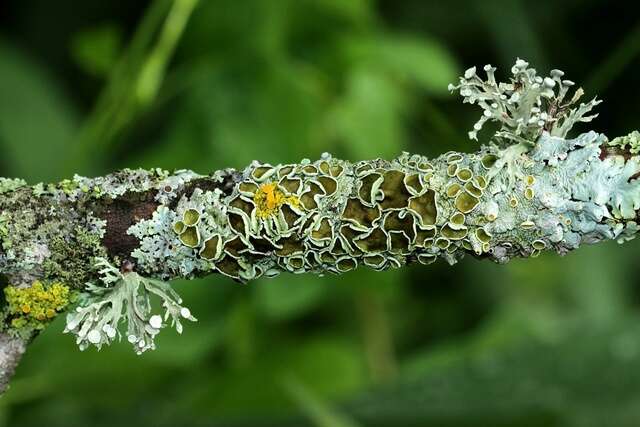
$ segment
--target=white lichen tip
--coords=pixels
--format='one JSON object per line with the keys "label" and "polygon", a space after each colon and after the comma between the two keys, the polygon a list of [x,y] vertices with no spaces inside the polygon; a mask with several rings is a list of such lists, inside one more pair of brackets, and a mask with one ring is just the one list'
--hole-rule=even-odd
{"label": "white lichen tip", "polygon": [[149,320],[149,324],[152,328],[159,329],[162,327],[162,317],[158,315],[153,315]]}
{"label": "white lichen tip", "polygon": [[457,85],[450,84],[447,88],[451,91],[458,90],[465,103],[478,104],[483,110],[483,114],[468,134],[470,139],[477,140],[478,133],[487,121],[498,122],[501,127],[495,135],[495,142],[509,143],[516,142],[526,142],[533,144],[546,130],[550,135],[564,138],[577,122],[590,122],[596,115],[587,115],[600,101],[595,98],[587,103],[581,103],[576,107],[572,108],[583,95],[582,89],[576,90],[572,98],[565,100],[568,90],[574,83],[568,80],[562,80],[564,73],[559,70],[552,70],[549,77],[538,76],[535,68],[530,68],[528,62],[518,58],[511,70],[512,76],[508,82],[497,82],[494,74],[497,69],[489,64],[484,67],[487,78],[483,79],[476,73],[476,67],[467,68]]}
{"label": "white lichen tip", "polygon": [[[143,277],[134,272],[122,273],[103,259],[98,259],[96,264],[102,279],[101,285],[87,284],[84,298],[78,307],[67,316],[67,322],[64,332],[70,332],[76,335],[76,341],[82,351],[92,344],[100,349],[102,345],[108,345],[120,336],[117,328],[122,321],[127,324],[127,340],[131,343],[138,354],[155,347],[154,339],[167,320],[180,334],[182,330],[181,319],[196,321],[188,308],[181,306],[181,300],[168,283]],[[164,320],[161,314],[151,314],[151,295],[160,298],[164,311]]]}

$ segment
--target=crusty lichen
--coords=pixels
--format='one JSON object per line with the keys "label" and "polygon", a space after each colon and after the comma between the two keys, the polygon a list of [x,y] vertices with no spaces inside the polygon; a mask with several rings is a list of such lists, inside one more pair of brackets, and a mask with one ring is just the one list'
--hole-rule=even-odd
{"label": "crusty lichen", "polygon": [[6,178],[0,177],[0,194],[8,193],[14,191],[19,188],[26,186],[28,184],[23,179],[15,178]]}
{"label": "crusty lichen", "polygon": [[20,288],[10,285],[4,288],[5,299],[7,303],[4,316],[5,320],[10,326],[9,331],[24,337],[28,337],[35,331],[41,330],[59,314],[64,311],[67,306],[73,299],[73,293],[68,286],[60,283],[45,284],[39,280],[26,287]]}

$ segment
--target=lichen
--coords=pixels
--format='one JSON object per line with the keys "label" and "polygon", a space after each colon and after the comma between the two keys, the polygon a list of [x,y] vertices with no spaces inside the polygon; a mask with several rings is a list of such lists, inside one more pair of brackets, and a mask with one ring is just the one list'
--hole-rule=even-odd
{"label": "lichen", "polygon": [[534,143],[545,131],[554,136],[565,137],[574,125],[579,122],[589,122],[598,115],[586,116],[600,101],[595,98],[587,103],[582,103],[574,108],[569,108],[577,103],[584,93],[579,87],[569,100],[565,99],[574,82],[563,79],[564,73],[559,70],[551,70],[549,77],[539,76],[534,68],[529,67],[529,62],[518,59],[511,70],[512,76],[509,82],[497,82],[495,75],[496,68],[490,65],[483,67],[488,79],[482,79],[477,73],[475,66],[467,69],[457,85],[449,84],[449,91],[458,90],[465,103],[477,104],[483,109],[483,115],[469,133],[469,139],[477,139],[477,135],[487,121],[494,121],[500,124],[500,129],[494,136],[496,140],[508,144],[515,142],[523,142]]}
{"label": "lichen", "polygon": [[26,186],[28,184],[23,179],[15,178],[6,178],[0,177],[0,194],[8,193],[14,191],[19,188]]}
{"label": "lichen", "polygon": [[640,132],[634,131],[629,134],[625,136],[617,137],[610,141],[606,144],[611,147],[619,147],[620,149],[628,151],[630,154],[635,155],[640,153]]}
{"label": "lichen", "polygon": [[[155,347],[155,337],[168,321],[180,334],[182,330],[181,319],[196,321],[189,310],[181,305],[182,300],[168,283],[143,277],[134,272],[121,273],[106,260],[98,259],[95,265],[100,269],[101,283],[88,283],[82,296],[78,307],[67,315],[67,320],[64,332],[75,334],[77,343],[82,351],[92,344],[99,349],[122,337],[119,328],[121,322],[127,325],[126,339],[138,354]],[[165,314],[152,314],[151,296],[159,298]]]}
{"label": "lichen", "polygon": [[7,304],[4,315],[5,322],[9,324],[9,331],[26,338],[30,337],[34,331],[40,331],[59,314],[64,311],[67,306],[74,299],[74,294],[67,285],[59,283],[50,283],[46,284],[40,281],[36,281],[29,286],[20,288],[10,285],[4,288],[4,293]]}
{"label": "lichen", "polygon": [[259,218],[263,219],[277,214],[277,213],[283,205],[288,204],[292,206],[298,207],[300,203],[299,199],[295,196],[286,196],[283,190],[279,189],[277,184],[273,182],[261,184],[253,196],[253,201],[256,207],[256,213]]}

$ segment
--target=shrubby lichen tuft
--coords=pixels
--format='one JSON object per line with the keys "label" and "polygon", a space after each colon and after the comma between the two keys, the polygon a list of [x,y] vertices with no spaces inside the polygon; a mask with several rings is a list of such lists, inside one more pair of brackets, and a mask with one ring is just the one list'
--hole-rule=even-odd
{"label": "shrubby lichen tuft", "polygon": [[518,59],[511,70],[512,76],[509,82],[497,82],[495,75],[496,68],[490,65],[485,65],[486,80],[479,76],[475,67],[470,67],[460,79],[458,85],[449,84],[449,91],[458,90],[465,103],[477,104],[483,109],[483,114],[468,135],[472,139],[477,139],[477,134],[488,120],[500,123],[501,129],[493,136],[498,140],[509,144],[514,142],[527,142],[532,143],[546,131],[553,136],[565,137],[574,125],[579,122],[589,122],[598,115],[587,115],[600,101],[596,99],[575,106],[583,95],[583,90],[579,87],[570,99],[566,97],[575,83],[563,78],[564,74],[561,70],[552,70],[549,77],[539,76],[534,68],[530,67],[528,62]]}
{"label": "shrubby lichen tuft", "polygon": [[[134,272],[122,273],[103,259],[98,259],[96,266],[100,269],[101,283],[88,283],[77,307],[67,315],[67,321],[64,333],[75,333],[77,343],[82,351],[92,344],[100,349],[102,345],[107,345],[122,336],[119,329],[120,323],[126,323],[126,338],[138,354],[155,347],[154,339],[161,329],[168,323],[180,333],[182,332],[181,319],[196,321],[187,308],[181,305],[182,300],[168,283],[143,277]],[[165,314],[152,314],[152,297],[158,297]]]}

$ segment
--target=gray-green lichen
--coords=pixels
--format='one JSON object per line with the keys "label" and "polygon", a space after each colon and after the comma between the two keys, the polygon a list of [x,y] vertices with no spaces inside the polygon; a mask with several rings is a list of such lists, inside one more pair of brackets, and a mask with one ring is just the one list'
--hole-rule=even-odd
{"label": "gray-green lichen", "polygon": [[623,242],[636,236],[640,206],[640,144],[637,132],[611,141],[594,131],[571,138],[567,136],[574,124],[592,120],[588,114],[599,101],[578,104],[582,89],[569,96],[570,82],[559,69],[542,78],[525,62],[518,59],[507,84],[495,81],[495,68],[486,66],[486,81],[470,68],[452,90],[459,90],[465,102],[480,105],[484,114],[469,136],[474,139],[486,120],[498,121],[501,130],[475,153],[447,152],[434,159],[404,153],[394,160],[377,159],[352,163],[324,154],[319,160],[280,165],[254,162],[243,170],[226,169],[203,176],[190,171],[125,170],[100,178],[75,177],[54,185],[5,185],[0,200],[0,270],[15,284],[28,284],[40,278],[82,290],[80,306],[68,316],[67,331],[76,334],[80,347],[106,345],[118,337],[119,322],[128,323],[126,335],[138,352],[155,347],[152,340],[164,322],[160,315],[151,313],[150,298],[155,294],[163,303],[165,314],[180,329],[180,318],[194,319],[164,280],[220,273],[241,282],[282,273],[342,273],[363,266],[382,270],[416,262],[427,264],[441,258],[452,264],[467,254],[503,263],[515,257],[533,257],[547,249],[563,254],[584,245],[612,239]]}
{"label": "gray-green lichen", "polygon": [[[98,259],[96,264],[100,269],[101,278],[99,284],[88,283],[80,305],[67,316],[67,323],[64,331],[76,334],[76,342],[82,351],[90,345],[95,345],[98,349],[122,337],[118,327],[123,320],[127,325],[126,340],[131,343],[138,354],[155,347],[154,338],[167,321],[181,334],[182,330],[181,319],[195,321],[188,308],[181,306],[181,299],[167,282],[146,278],[134,272],[121,272],[103,259]],[[161,299],[164,316],[152,313],[151,296]]]}

